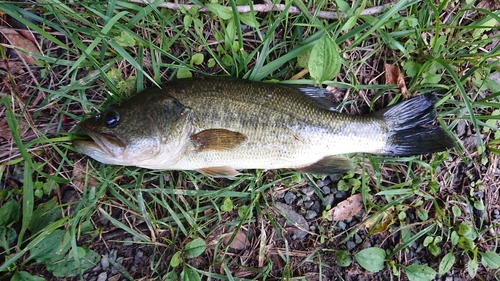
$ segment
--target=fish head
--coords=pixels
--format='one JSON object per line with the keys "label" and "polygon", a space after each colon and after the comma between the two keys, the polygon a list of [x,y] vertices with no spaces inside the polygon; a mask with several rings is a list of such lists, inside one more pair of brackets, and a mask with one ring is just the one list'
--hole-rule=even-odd
{"label": "fish head", "polygon": [[86,140],[75,140],[73,144],[78,151],[91,157],[100,162],[107,164],[153,168],[161,168],[178,157],[183,150],[183,145],[188,141],[191,128],[189,120],[190,110],[182,105],[174,98],[168,95],[152,94],[145,93],[145,95],[137,95],[119,106],[95,115],[81,122],[78,126],[91,138]]}

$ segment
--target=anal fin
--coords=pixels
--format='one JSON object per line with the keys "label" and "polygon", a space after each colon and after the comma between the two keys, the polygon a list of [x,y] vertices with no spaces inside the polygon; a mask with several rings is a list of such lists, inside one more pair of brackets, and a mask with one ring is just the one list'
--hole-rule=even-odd
{"label": "anal fin", "polygon": [[240,174],[238,171],[233,168],[224,166],[221,166],[217,167],[213,167],[205,168],[197,170],[199,172],[208,176],[215,177],[234,177]]}
{"label": "anal fin", "polygon": [[320,160],[308,166],[296,169],[298,171],[306,173],[319,174],[327,175],[332,174],[341,174],[345,173],[349,171],[353,168],[352,166],[352,162],[349,158],[340,156],[326,156]]}

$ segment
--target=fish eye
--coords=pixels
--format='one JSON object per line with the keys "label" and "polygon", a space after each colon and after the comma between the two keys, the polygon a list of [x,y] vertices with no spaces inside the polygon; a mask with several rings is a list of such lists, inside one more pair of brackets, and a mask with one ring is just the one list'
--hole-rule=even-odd
{"label": "fish eye", "polygon": [[119,122],[120,117],[119,113],[113,110],[113,111],[106,112],[103,117],[105,125],[109,128],[113,128],[117,126]]}

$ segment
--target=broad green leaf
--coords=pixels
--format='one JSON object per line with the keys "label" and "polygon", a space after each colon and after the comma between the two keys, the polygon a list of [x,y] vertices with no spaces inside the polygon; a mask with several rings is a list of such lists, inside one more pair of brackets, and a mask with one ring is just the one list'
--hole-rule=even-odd
{"label": "broad green leaf", "polygon": [[372,247],[363,250],[356,254],[355,257],[356,261],[365,269],[371,272],[377,272],[383,269],[386,255],[385,251],[383,249],[376,247]]}
{"label": "broad green leaf", "polygon": [[453,246],[454,244],[454,246],[458,244],[459,240],[459,236],[456,231],[452,231],[451,236],[451,241]]}
{"label": "broad green leaf", "polygon": [[179,280],[179,278],[175,271],[170,271],[172,272],[169,272],[165,275],[164,275],[162,280]]}
{"label": "broad green leaf", "polygon": [[249,207],[250,206],[245,205],[238,207],[238,215],[241,219],[245,219],[250,215],[248,214],[247,214]]}
{"label": "broad green leaf", "polygon": [[351,9],[351,5],[347,2],[343,0],[336,0],[334,1],[337,6],[342,12],[346,12],[347,13]]}
{"label": "broad green leaf", "polygon": [[10,280],[13,281],[44,281],[47,280],[41,277],[35,276],[34,276],[29,273],[25,271],[19,271],[21,272],[16,272],[11,278]]}
{"label": "broad green leaf", "polygon": [[437,273],[431,267],[424,265],[420,265],[414,264],[403,268],[404,269],[407,276],[410,281],[422,281],[433,280]]}
{"label": "broad green leaf", "polygon": [[318,40],[312,49],[311,52],[308,63],[308,67],[310,74],[318,83],[318,84],[322,84],[324,80],[329,80],[337,76],[340,71],[341,65],[341,59],[340,55],[338,51],[338,47],[334,41],[327,36],[325,36]]}
{"label": "broad green leaf", "polygon": [[297,67],[300,68],[307,68],[308,66],[309,58],[311,53],[311,49],[305,51],[297,56]]}
{"label": "broad green leaf", "polygon": [[221,210],[225,212],[229,212],[232,211],[233,207],[233,203],[231,199],[232,198],[227,197],[223,200],[223,204],[221,206]]}
{"label": "broad green leaf", "polygon": [[427,236],[424,240],[423,242],[423,246],[426,247],[431,244],[434,240],[434,237],[432,236]]}
{"label": "broad green leaf", "polygon": [[492,269],[496,269],[500,268],[500,255],[494,252],[489,252],[481,253],[480,251],[481,258],[482,256],[481,263],[484,265]]}
{"label": "broad green leaf", "polygon": [[407,76],[412,77],[416,76],[419,72],[422,66],[419,64],[415,63],[411,61],[407,61],[403,66],[403,70],[405,70]]}
{"label": "broad green leaf", "polygon": [[462,213],[459,207],[455,205],[453,205],[452,208],[453,215],[456,217],[460,217]]}
{"label": "broad green leaf", "polygon": [[430,252],[433,256],[437,256],[441,254],[441,248],[434,243],[433,243],[428,246],[429,253]]}
{"label": "broad green leaf", "polygon": [[472,279],[473,278],[476,276],[478,268],[478,264],[476,259],[470,259],[467,264],[467,270]]}
{"label": "broad green leaf", "polygon": [[179,69],[178,70],[176,76],[178,79],[191,78],[192,76],[192,74],[190,70],[181,68]]}
{"label": "broad green leaf", "polygon": [[177,251],[172,257],[170,261],[170,266],[175,267],[176,267],[180,264],[180,260],[181,252],[179,251]]}
{"label": "broad green leaf", "polygon": [[460,237],[458,240],[458,244],[462,249],[467,250],[471,250],[471,251],[476,247],[473,241],[465,237]]}
{"label": "broad green leaf", "polygon": [[197,53],[195,54],[191,57],[190,64],[193,65],[199,65],[203,63],[204,59],[204,55],[201,53]]}
{"label": "broad green leaf", "polygon": [[455,257],[453,253],[451,251],[444,256],[439,265],[439,275],[443,275],[447,273],[452,267],[455,261]]}
{"label": "broad green leaf", "polygon": [[233,15],[233,13],[227,9],[228,8],[222,6],[219,4],[208,3],[204,5],[216,15],[220,18],[224,20],[228,20],[232,19]]}
{"label": "broad green leaf", "polygon": [[180,276],[182,281],[200,281],[201,279],[201,278],[198,273],[198,272],[193,269],[189,268],[185,268],[181,273]]}
{"label": "broad green leaf", "polygon": [[11,200],[7,202],[0,208],[0,226],[8,226],[15,222],[17,222],[20,218],[20,210],[18,202],[15,200]]}
{"label": "broad green leaf", "polygon": [[337,265],[341,266],[342,267],[346,267],[350,266],[351,262],[351,258],[350,257],[346,252],[342,250],[339,250],[335,252]]}
{"label": "broad green leaf", "polygon": [[30,258],[34,258],[36,261],[41,263],[58,261],[62,259],[62,257],[55,254],[60,244],[62,243],[65,231],[61,229],[56,229],[44,239],[30,250]]}
{"label": "broad green leaf", "polygon": [[201,239],[197,238],[192,241],[186,244],[185,247],[185,252],[186,258],[194,258],[199,256],[205,251],[206,247],[206,242]]}
{"label": "broad green leaf", "polygon": [[418,216],[420,220],[425,221],[428,219],[428,213],[427,211],[423,209],[419,209],[417,212],[417,216]]}
{"label": "broad green leaf", "polygon": [[78,247],[79,255],[80,256],[75,263],[75,259],[69,255],[63,257],[60,261],[52,262],[47,262],[46,265],[47,269],[56,277],[71,277],[76,276],[80,273],[82,273],[86,270],[94,267],[100,260],[101,256],[97,253],[89,249]]}
{"label": "broad green leaf", "polygon": [[125,47],[134,47],[136,44],[134,37],[127,32],[123,31],[119,36],[114,37],[114,39],[120,46]]}
{"label": "broad green leaf", "polygon": [[260,25],[253,14],[251,13],[242,13],[239,15],[240,21],[247,25],[254,28],[258,28]]}
{"label": "broad green leaf", "polygon": [[29,223],[28,228],[32,233],[36,233],[53,222],[56,221],[62,217],[61,211],[57,204],[57,198],[55,197],[50,200],[50,201],[40,204],[37,208],[33,213],[33,219]]}
{"label": "broad green leaf", "polygon": [[15,230],[9,227],[4,226],[0,226],[0,246],[4,248],[7,251],[9,249],[9,245],[14,242],[17,236],[17,234]]}

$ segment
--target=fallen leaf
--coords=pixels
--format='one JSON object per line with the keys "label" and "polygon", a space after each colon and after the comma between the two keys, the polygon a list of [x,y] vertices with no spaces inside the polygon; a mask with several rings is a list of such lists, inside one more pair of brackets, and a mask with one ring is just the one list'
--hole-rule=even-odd
{"label": "fallen leaf", "polygon": [[385,211],[386,212],[376,214],[371,217],[364,222],[364,226],[368,229],[371,229],[371,234],[376,234],[381,233],[387,230],[388,228],[392,223],[393,222],[391,212],[392,214],[392,209],[389,209]]}
{"label": "fallen leaf", "polygon": [[328,212],[333,221],[337,221],[344,220],[357,214],[363,207],[362,194],[355,194],[346,199],[330,210]]}
{"label": "fallen leaf", "polygon": [[[0,28],[0,33],[4,35],[5,38],[9,41],[10,45],[14,48],[16,52],[23,60],[25,62],[30,65],[34,65],[35,59],[31,56],[34,54],[40,54],[40,53],[36,45],[29,39],[20,34],[15,30],[8,28]],[[28,52],[26,53],[19,50],[21,50]],[[31,37],[33,36],[28,36]]]}
{"label": "fallen leaf", "polygon": [[389,85],[390,84],[394,84],[398,85],[398,87],[401,93],[405,98],[409,98],[408,91],[405,82],[398,65],[396,64],[393,65],[389,64],[385,64],[385,84]]}
{"label": "fallen leaf", "polygon": [[240,250],[244,249],[247,245],[248,241],[246,234],[241,230],[243,229],[239,229],[234,238],[228,246],[228,244],[230,240],[234,233],[234,231],[229,233],[224,234],[222,242],[226,245],[235,250]]}
{"label": "fallen leaf", "polygon": [[[73,184],[80,192],[84,190],[85,186],[90,187],[92,187],[98,184],[99,182],[97,179],[89,175],[88,172],[83,165],[79,162],[75,162],[73,166],[73,173],[72,182]],[[88,176],[88,179],[85,178]]]}

